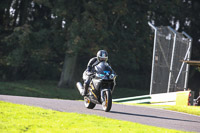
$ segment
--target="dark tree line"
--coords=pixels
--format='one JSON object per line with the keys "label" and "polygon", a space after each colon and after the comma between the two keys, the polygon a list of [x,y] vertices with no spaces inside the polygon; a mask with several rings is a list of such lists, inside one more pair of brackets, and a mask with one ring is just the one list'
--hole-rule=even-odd
{"label": "dark tree line", "polygon": [[[149,89],[153,40],[153,35],[147,21],[153,22],[156,26],[165,25],[169,25],[179,31],[184,31],[193,37],[193,44],[192,59],[199,60],[200,54],[200,24],[200,1],[196,0],[168,0],[168,1],[154,0],[75,0],[71,1],[67,0],[0,0],[0,80],[7,80],[36,79],[41,79],[59,80],[59,86],[74,86],[74,82],[80,79],[89,59],[94,56],[99,49],[104,49],[108,51],[111,64],[118,74],[118,85],[122,87],[129,87]],[[191,70],[190,79],[196,78],[199,70],[195,68]],[[179,25],[177,28],[177,22]]]}

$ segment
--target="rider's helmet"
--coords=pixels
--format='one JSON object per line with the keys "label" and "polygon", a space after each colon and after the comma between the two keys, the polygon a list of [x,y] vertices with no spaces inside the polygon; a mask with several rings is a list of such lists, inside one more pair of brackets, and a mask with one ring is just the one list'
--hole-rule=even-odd
{"label": "rider's helmet", "polygon": [[97,53],[97,57],[98,61],[107,61],[108,59],[108,53],[104,50],[99,50]]}

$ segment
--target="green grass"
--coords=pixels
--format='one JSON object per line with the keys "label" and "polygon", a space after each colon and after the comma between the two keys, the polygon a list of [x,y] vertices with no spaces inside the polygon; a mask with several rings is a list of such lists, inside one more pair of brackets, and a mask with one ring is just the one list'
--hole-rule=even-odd
{"label": "green grass", "polygon": [[186,113],[200,116],[200,107],[198,106],[188,106],[174,105],[175,106],[170,105],[166,105],[164,106],[165,105],[159,107],[163,107],[163,109],[175,111]]}
{"label": "green grass", "polygon": [[123,133],[130,132],[163,132],[167,133],[167,132],[171,133],[175,132],[177,133],[182,131],[173,130],[169,129],[161,128],[150,126],[143,125],[141,124],[123,121],[92,115],[79,114],[75,113],[68,113],[49,110],[43,109],[38,107],[34,107],[28,106],[9,103],[0,101],[0,131],[1,133],[14,132],[71,132],[125,132]]}
{"label": "green grass", "polygon": [[191,114],[200,116],[200,106],[190,106],[176,105],[158,105],[144,104],[138,104],[126,103],[129,105],[144,106],[155,108],[163,109],[168,110],[180,112]]}
{"label": "green grass", "polygon": [[177,111],[179,111],[191,114],[198,115],[200,116],[200,107],[198,106],[171,106],[166,109]]}
{"label": "green grass", "polygon": [[[81,100],[82,98],[77,90],[74,84],[74,88],[58,88],[57,85],[58,81],[40,81],[30,80],[26,80],[24,81],[6,82],[0,82],[0,94],[12,95],[23,96],[39,97],[50,98],[68,99],[75,100]],[[148,92],[143,90],[144,91],[132,89],[126,88],[117,88],[119,87],[115,88],[113,95],[113,98],[117,98],[142,95],[148,94]]]}
{"label": "green grass", "polygon": [[149,91],[147,90],[143,90],[128,88],[120,88],[116,87],[113,93],[113,99],[118,98],[131,97],[144,95],[148,95],[149,93]]}
{"label": "green grass", "polygon": [[10,95],[23,96],[39,97],[48,98],[54,98],[65,99],[78,100],[82,99],[77,89],[73,88],[74,89],[68,88],[70,89],[58,88],[57,85],[58,81],[36,81],[26,80],[24,81],[6,82],[0,82],[0,94]]}

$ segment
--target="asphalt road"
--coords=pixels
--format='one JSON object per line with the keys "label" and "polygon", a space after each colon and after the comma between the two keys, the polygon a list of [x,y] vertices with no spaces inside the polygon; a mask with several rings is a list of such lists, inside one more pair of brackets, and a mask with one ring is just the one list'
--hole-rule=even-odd
{"label": "asphalt road", "polygon": [[85,114],[92,114],[106,117],[115,119],[128,121],[149,125],[171,129],[173,129],[185,131],[189,131],[200,132],[200,117],[183,113],[174,112],[161,109],[157,109],[148,107],[132,106],[116,104],[113,104],[113,105],[110,112],[104,112],[101,107],[101,105],[97,105],[94,109],[86,109],[84,106],[83,101],[64,100],[52,99],[40,98],[26,97],[14,96],[0,95],[0,101],[5,101],[20,104],[42,107],[42,108],[55,110],[65,112],[75,112]]}

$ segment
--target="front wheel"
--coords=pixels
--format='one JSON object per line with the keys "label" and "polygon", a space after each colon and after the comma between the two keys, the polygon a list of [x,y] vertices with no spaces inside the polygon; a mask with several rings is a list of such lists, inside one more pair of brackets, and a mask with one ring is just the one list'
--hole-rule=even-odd
{"label": "front wheel", "polygon": [[109,112],[112,106],[112,98],[111,91],[107,90],[103,92],[104,102],[103,100],[102,107],[105,112]]}
{"label": "front wheel", "polygon": [[84,103],[85,107],[89,109],[93,109],[96,105],[97,104],[92,103],[88,97],[84,97]]}

